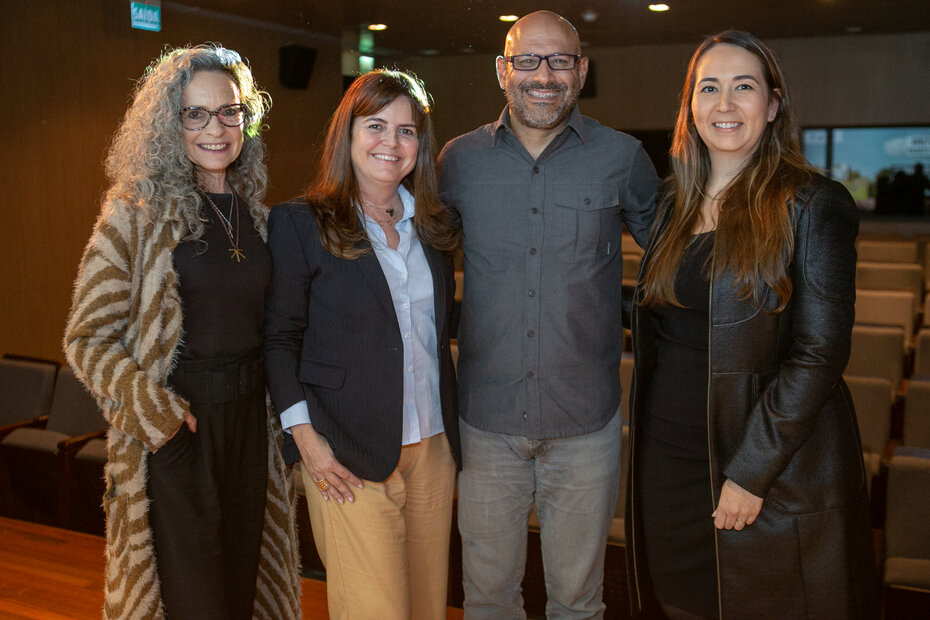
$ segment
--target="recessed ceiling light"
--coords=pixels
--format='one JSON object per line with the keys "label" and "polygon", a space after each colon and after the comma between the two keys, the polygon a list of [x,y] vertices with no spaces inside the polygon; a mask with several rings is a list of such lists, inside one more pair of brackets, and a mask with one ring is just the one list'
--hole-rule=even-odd
{"label": "recessed ceiling light", "polygon": [[670,9],[669,5],[665,4],[650,4],[648,7],[650,11],[657,12],[664,12]]}
{"label": "recessed ceiling light", "polygon": [[511,14],[507,15],[500,15],[498,19],[503,22],[514,22],[518,20],[520,18],[516,15]]}
{"label": "recessed ceiling light", "polygon": [[440,54],[439,50],[431,49],[427,49],[423,50],[420,50],[419,53],[424,56],[434,56]]}
{"label": "recessed ceiling light", "polygon": [[862,32],[863,31],[862,27],[856,26],[850,26],[846,28],[846,32],[850,34],[857,34]]}
{"label": "recessed ceiling light", "polygon": [[389,27],[385,24],[378,23],[376,24],[370,24],[366,27],[372,31],[382,31],[387,29]]}
{"label": "recessed ceiling light", "polygon": [[581,16],[584,22],[591,23],[596,22],[599,16],[597,12],[593,10],[589,9],[581,13]]}

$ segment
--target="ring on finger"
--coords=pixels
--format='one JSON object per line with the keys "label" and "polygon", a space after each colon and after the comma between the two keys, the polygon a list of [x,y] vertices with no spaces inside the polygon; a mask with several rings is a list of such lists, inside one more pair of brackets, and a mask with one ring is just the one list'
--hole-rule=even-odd
{"label": "ring on finger", "polygon": [[323,492],[327,491],[330,485],[328,481],[324,478],[323,479],[317,480],[314,481],[318,488]]}

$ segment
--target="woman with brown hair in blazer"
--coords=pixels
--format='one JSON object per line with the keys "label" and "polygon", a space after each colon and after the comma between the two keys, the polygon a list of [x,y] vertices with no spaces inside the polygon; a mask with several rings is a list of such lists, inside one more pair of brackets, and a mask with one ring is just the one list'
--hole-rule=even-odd
{"label": "woman with brown hair in blazer", "polygon": [[438,197],[428,94],[418,80],[402,72],[378,70],[359,77],[349,88],[329,124],[316,183],[304,198],[273,207],[269,222],[269,246],[273,262],[272,288],[267,302],[266,355],[271,397],[286,429],[285,459],[301,462],[315,544],[326,567],[330,618],[443,618],[445,613],[452,500],[459,448],[454,370],[448,343],[454,284],[451,255],[459,240]]}

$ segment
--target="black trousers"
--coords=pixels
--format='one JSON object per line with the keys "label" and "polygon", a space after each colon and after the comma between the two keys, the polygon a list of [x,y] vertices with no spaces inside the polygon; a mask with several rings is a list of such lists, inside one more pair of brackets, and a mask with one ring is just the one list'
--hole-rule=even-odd
{"label": "black trousers", "polygon": [[153,533],[157,568],[167,617],[172,620],[251,619],[256,586],[267,484],[267,440],[263,360],[257,351],[242,357],[179,362],[168,383],[191,403],[191,412],[197,419],[197,433],[192,433],[185,423],[166,445],[148,457],[149,520]]}

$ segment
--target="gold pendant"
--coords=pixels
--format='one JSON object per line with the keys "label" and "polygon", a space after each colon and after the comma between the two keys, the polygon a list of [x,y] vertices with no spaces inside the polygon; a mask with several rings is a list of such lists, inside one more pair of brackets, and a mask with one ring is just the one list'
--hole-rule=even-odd
{"label": "gold pendant", "polygon": [[229,248],[228,250],[231,254],[230,258],[232,259],[234,258],[237,262],[241,262],[241,260],[245,259],[245,255],[243,251],[237,247],[233,248]]}

